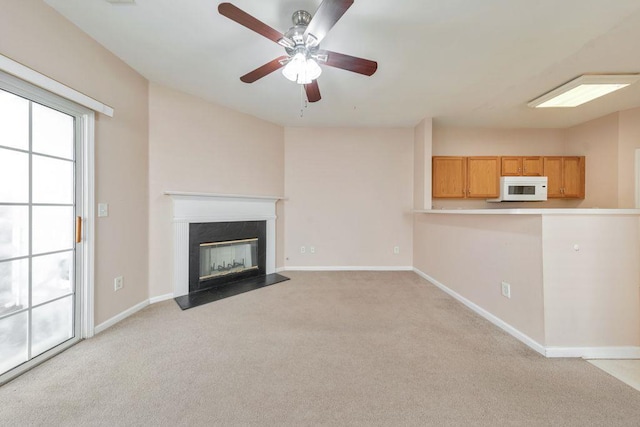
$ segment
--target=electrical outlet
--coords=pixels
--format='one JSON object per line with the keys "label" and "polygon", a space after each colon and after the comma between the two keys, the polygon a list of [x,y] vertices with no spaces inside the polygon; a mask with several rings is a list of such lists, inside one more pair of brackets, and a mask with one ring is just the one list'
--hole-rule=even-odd
{"label": "electrical outlet", "polygon": [[123,288],[123,277],[121,276],[119,276],[114,279],[114,291],[117,291]]}
{"label": "electrical outlet", "polygon": [[310,246],[310,252],[311,254],[315,254],[315,248],[314,246]]}
{"label": "electrical outlet", "polygon": [[503,296],[510,299],[511,295],[510,286],[510,284],[506,282],[502,282],[501,285],[501,292]]}
{"label": "electrical outlet", "polygon": [[305,254],[306,252],[306,248],[305,246],[301,246],[300,251],[301,254]]}
{"label": "electrical outlet", "polygon": [[394,246],[393,251],[394,254],[398,254],[400,253],[400,249],[399,246]]}

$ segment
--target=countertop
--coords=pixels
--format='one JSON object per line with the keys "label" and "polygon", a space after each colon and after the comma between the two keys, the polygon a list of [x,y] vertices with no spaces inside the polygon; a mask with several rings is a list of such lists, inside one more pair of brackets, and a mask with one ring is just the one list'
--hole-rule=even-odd
{"label": "countertop", "polygon": [[640,209],[605,209],[593,208],[589,209],[571,208],[534,208],[530,209],[526,208],[520,208],[518,209],[442,209],[414,210],[413,213],[434,214],[476,215],[640,215]]}

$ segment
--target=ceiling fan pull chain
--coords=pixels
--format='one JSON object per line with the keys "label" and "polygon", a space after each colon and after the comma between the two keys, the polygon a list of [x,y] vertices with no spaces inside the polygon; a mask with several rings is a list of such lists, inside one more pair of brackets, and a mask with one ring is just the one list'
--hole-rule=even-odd
{"label": "ceiling fan pull chain", "polygon": [[304,116],[304,111],[308,106],[308,104],[306,98],[306,94],[304,85],[299,85],[301,90],[300,93],[301,93],[300,102],[300,117],[303,118]]}

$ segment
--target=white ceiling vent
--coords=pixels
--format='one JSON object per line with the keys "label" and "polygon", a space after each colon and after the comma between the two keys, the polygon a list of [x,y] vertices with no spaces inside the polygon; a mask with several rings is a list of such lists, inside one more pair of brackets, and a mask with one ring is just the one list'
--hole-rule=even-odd
{"label": "white ceiling vent", "polygon": [[109,3],[114,4],[135,4],[135,0],[105,0]]}

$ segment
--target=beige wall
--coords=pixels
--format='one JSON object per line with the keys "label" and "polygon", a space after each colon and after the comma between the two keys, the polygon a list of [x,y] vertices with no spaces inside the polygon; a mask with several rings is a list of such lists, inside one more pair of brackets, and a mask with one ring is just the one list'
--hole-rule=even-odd
{"label": "beige wall", "polygon": [[[284,192],[284,131],[282,127],[210,103],[195,97],[151,83],[149,94],[149,120],[150,124],[149,159],[149,204],[150,208],[149,227],[149,260],[150,296],[155,297],[173,292],[172,277],[172,207],[170,197],[164,195],[164,191],[173,191],[282,196]],[[276,227],[283,228],[282,221]]]}
{"label": "beige wall", "polygon": [[544,216],[543,221],[543,254],[546,345],[565,347],[629,346],[640,346],[640,300],[639,295],[640,273],[640,233],[638,216],[576,216]]}
{"label": "beige wall", "polygon": [[585,191],[585,199],[577,204],[581,207],[618,208],[618,114],[616,113],[569,128],[566,133],[566,154],[586,156]]}
{"label": "beige wall", "polygon": [[[544,344],[544,321],[542,267],[542,225],[540,215],[482,215],[416,214],[414,222],[414,264],[416,268],[528,336],[540,344]],[[501,296],[501,281],[511,284],[511,300]]]}
{"label": "beige wall", "polygon": [[[95,325],[99,324],[147,298],[147,253],[148,187],[147,182],[148,104],[148,84],[146,80],[108,51],[40,0],[3,1],[0,17],[0,53],[35,70],[94,98],[114,108],[115,114],[113,118],[97,114],[95,135],[96,151],[96,201],[109,203],[109,217],[96,219],[95,281]],[[113,289],[113,279],[121,274],[124,278],[124,288],[116,293]]]}
{"label": "beige wall", "polygon": [[640,108],[619,112],[619,132],[618,155],[618,202],[620,208],[631,208],[635,207],[635,168],[634,164],[635,150],[640,148]]}
{"label": "beige wall", "polygon": [[428,118],[420,122],[415,128],[414,143],[414,208],[419,210],[431,208],[431,202],[432,190],[431,186],[432,164],[431,160],[432,154],[432,119]]}
{"label": "beige wall", "polygon": [[[392,266],[412,266],[413,151],[414,147],[414,129],[339,129],[285,128],[285,192],[287,199],[285,203],[285,265],[289,267],[329,266],[335,267]],[[400,246],[400,254],[393,255],[393,246]],[[300,253],[301,245],[308,249],[304,255]],[[315,246],[315,254],[309,253],[309,246]]]}
{"label": "beige wall", "polygon": [[433,135],[433,156],[439,156],[450,155],[454,156],[489,155],[565,155],[565,131],[561,129],[496,129],[474,128],[455,128],[439,126],[434,126]]}

